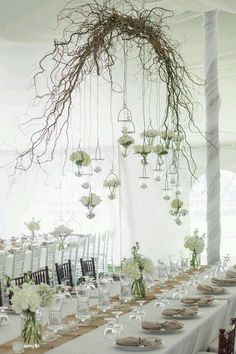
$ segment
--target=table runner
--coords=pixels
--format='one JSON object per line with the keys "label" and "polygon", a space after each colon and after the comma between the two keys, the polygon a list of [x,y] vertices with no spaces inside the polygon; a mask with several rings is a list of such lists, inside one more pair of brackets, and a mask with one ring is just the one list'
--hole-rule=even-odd
{"label": "table runner", "polygon": [[[88,325],[84,326],[80,326],[79,329],[66,333],[60,334],[60,337],[54,341],[46,344],[42,344],[40,348],[36,349],[25,349],[25,353],[30,354],[44,354],[51,349],[55,348],[71,340],[89,332],[103,325],[107,322],[105,320],[100,318],[96,318]],[[156,294],[161,293],[163,289],[169,289],[173,288],[182,281],[186,281],[190,278],[192,274],[205,271],[206,267],[201,267],[200,269],[196,270],[189,271],[188,273],[181,274],[174,279],[167,281],[165,286],[161,287],[157,287],[147,294],[145,300],[147,303],[155,299]],[[21,337],[17,337],[7,342],[2,344],[0,348],[0,354],[12,354],[12,343],[21,340]],[[122,305],[117,306],[115,310],[121,310],[123,315],[133,310],[132,309],[131,306],[135,304],[136,300],[132,300],[127,308]],[[63,322],[65,323],[71,320],[75,319],[75,315],[70,315],[65,318]],[[111,300],[116,303],[119,298],[119,295],[115,295]],[[90,307],[91,311],[97,310],[96,306]],[[109,315],[109,310],[106,316]]]}

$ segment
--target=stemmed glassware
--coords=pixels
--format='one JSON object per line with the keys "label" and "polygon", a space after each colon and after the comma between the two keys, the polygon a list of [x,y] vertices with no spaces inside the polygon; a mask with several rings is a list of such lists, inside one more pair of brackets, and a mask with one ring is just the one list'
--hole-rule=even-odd
{"label": "stemmed glassware", "polygon": [[145,300],[137,300],[135,301],[139,304],[138,311],[138,312],[140,316],[144,316],[146,314],[144,310],[143,309],[143,304],[147,303],[146,302]]}
{"label": "stemmed glassware", "polygon": [[169,272],[170,276],[174,278],[175,279],[179,272],[178,269],[178,256],[176,255],[169,255]]}
{"label": "stemmed glassware", "polygon": [[89,299],[91,290],[90,286],[86,283],[84,283],[76,287],[77,305],[77,310],[76,315],[77,319],[81,322],[82,325],[86,325],[86,321],[90,320],[91,316],[89,306]]}
{"label": "stemmed glassware", "polygon": [[104,318],[105,322],[106,320],[107,322],[104,332],[104,338],[110,342],[115,343],[117,336],[117,331],[115,323],[116,323],[116,319],[113,317],[107,317],[109,318]]}
{"label": "stemmed glassware", "polygon": [[131,279],[124,274],[122,273],[119,274],[120,280],[120,299],[123,300],[126,306],[128,305],[128,300],[129,302],[132,298],[131,289],[131,283],[132,283]]}
{"label": "stemmed glassware", "polygon": [[7,307],[2,306],[1,308],[0,306],[0,325],[7,325],[9,321],[9,317],[7,315],[6,311]]}
{"label": "stemmed glassware", "polygon": [[105,312],[111,308],[110,299],[110,289],[111,283],[108,279],[104,278],[100,278],[98,282],[98,296],[99,294],[98,303],[98,307],[104,312]]}
{"label": "stemmed glassware", "polygon": [[121,314],[124,312],[121,311],[112,311],[114,312],[110,312],[115,316],[116,320],[114,324],[115,330],[116,328],[117,336],[117,337],[121,337],[121,335],[123,332],[123,326],[120,322],[120,318],[119,320]]}
{"label": "stemmed glassware", "polygon": [[167,259],[158,259],[157,262],[157,269],[158,279],[162,287],[165,283],[168,279],[168,274]]}

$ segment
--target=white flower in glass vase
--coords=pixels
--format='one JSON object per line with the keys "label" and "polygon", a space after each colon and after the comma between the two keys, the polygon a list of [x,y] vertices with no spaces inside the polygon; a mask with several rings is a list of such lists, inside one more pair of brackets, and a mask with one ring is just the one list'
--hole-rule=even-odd
{"label": "white flower in glass vase", "polygon": [[50,234],[56,238],[58,242],[58,250],[64,250],[65,248],[65,241],[68,236],[73,232],[73,230],[69,228],[64,225],[60,225],[56,227],[55,228]]}
{"label": "white flower in glass vase", "polygon": [[170,147],[170,143],[172,140],[173,139],[177,136],[178,136],[178,133],[175,132],[171,130],[165,129],[167,130],[159,131],[158,134],[160,137],[160,138],[164,140],[165,142],[166,149],[169,149]]}
{"label": "white flower in glass vase", "polygon": [[159,156],[168,154],[168,150],[165,145],[166,144],[158,144],[154,146],[153,147],[153,152],[159,155]]}
{"label": "white flower in glass vase", "polygon": [[153,147],[152,145],[148,145],[144,144],[142,145],[135,145],[133,146],[134,150],[135,155],[136,154],[138,154],[142,157],[141,162],[143,165],[147,165],[148,164],[147,159],[148,154],[149,154],[153,151]]}
{"label": "white flower in glass vase", "polygon": [[88,196],[82,196],[80,200],[80,201],[83,205],[87,207],[89,212],[88,212],[87,216],[90,220],[91,219],[96,215],[93,213],[93,209],[101,202],[101,200],[100,196],[99,196],[94,193],[90,193]]}
{"label": "white flower in glass vase", "polygon": [[109,189],[109,193],[108,197],[110,200],[114,200],[116,195],[116,189],[121,185],[120,181],[117,177],[113,176],[115,177],[109,178],[109,177],[105,180],[103,185],[104,187]]}
{"label": "white flower in glass vase", "polygon": [[158,135],[158,131],[154,129],[148,129],[146,130],[140,134],[140,137],[144,138],[144,137],[146,138],[149,145],[153,145],[154,139]]}
{"label": "white flower in glass vase", "polygon": [[182,208],[184,204],[180,199],[176,197],[172,202],[171,204],[171,208],[169,212],[170,214],[171,215],[176,217],[175,221],[177,225],[181,225],[182,224],[181,217],[186,216],[188,214],[188,210],[183,208]]}
{"label": "white flower in glass vase", "polygon": [[82,175],[81,171],[81,167],[85,167],[90,165],[91,161],[91,159],[89,155],[85,152],[82,150],[78,150],[74,152],[70,155],[70,160],[75,163],[78,169],[79,170],[75,172],[76,176],[79,177]]}
{"label": "white flower in glass vase", "polygon": [[185,240],[184,247],[188,249],[192,252],[191,262],[191,266],[194,268],[196,268],[196,266],[199,266],[200,261],[198,256],[202,253],[205,247],[205,234],[199,235],[198,229],[195,229],[193,233],[193,236],[190,235],[186,236]]}
{"label": "white flower in glass vase", "polygon": [[180,151],[182,147],[182,143],[184,139],[184,138],[183,134],[179,133],[180,134],[175,134],[175,136],[173,138],[173,144],[174,150],[179,151]]}
{"label": "white flower in glass vase", "polygon": [[26,347],[37,348],[40,346],[42,339],[42,328],[41,323],[38,323],[36,313],[40,307],[49,305],[51,303],[53,294],[51,289],[48,285],[44,284],[36,285],[32,282],[22,284],[21,288],[15,285],[13,285],[8,289],[13,295],[11,299],[12,309],[18,314],[22,314],[23,325],[21,335],[22,338]]}
{"label": "white flower in glass vase", "polygon": [[118,142],[124,149],[123,153],[122,151],[122,156],[125,157],[127,157],[128,156],[127,151],[128,151],[128,147],[134,143],[134,140],[132,136],[128,135],[127,131],[128,130],[123,128],[122,131],[123,135],[119,137]]}
{"label": "white flower in glass vase", "polygon": [[31,236],[33,240],[35,237],[35,231],[41,230],[40,229],[40,220],[36,221],[35,222],[34,218],[31,219],[33,220],[27,223],[25,223],[25,224],[29,231],[30,230],[31,232]]}

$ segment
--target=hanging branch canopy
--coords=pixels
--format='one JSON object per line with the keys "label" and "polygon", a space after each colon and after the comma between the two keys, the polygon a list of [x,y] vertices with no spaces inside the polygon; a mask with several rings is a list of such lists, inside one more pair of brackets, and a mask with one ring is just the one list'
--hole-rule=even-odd
{"label": "hanging branch canopy", "polygon": [[[58,23],[65,23],[62,40],[54,42],[54,49],[40,61],[40,71],[35,75],[36,99],[45,104],[42,116],[30,120],[38,119],[43,123],[41,127],[31,135],[30,145],[17,157],[15,169],[28,170],[34,163],[41,164],[52,160],[58,139],[63,134],[67,135],[74,95],[88,75],[95,74],[108,77],[112,85],[112,69],[118,58],[117,50],[124,40],[138,50],[137,60],[145,72],[146,77],[157,77],[166,87],[166,104],[165,115],[163,119],[163,126],[166,131],[170,130],[177,134],[183,136],[189,148],[190,154],[190,159],[182,152],[186,157],[190,171],[193,175],[196,167],[192,158],[191,147],[187,142],[185,130],[187,126],[195,127],[193,116],[193,110],[194,100],[189,88],[189,84],[196,84],[186,69],[184,62],[178,51],[178,44],[168,37],[168,28],[166,20],[174,14],[162,8],[156,7],[150,10],[132,5],[131,0],[116,1],[115,7],[110,0],[100,4],[96,1],[85,5],[69,6],[63,9],[58,16]],[[38,89],[42,78],[47,78],[47,92],[40,94]]]}

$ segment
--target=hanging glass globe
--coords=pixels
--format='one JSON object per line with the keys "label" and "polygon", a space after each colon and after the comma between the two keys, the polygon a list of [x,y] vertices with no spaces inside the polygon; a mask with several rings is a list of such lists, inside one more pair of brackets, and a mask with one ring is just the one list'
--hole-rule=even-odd
{"label": "hanging glass globe", "polygon": [[177,196],[181,194],[182,194],[182,185],[177,184],[175,187],[175,192],[176,196]]}
{"label": "hanging glass globe", "polygon": [[175,185],[177,182],[177,173],[175,172],[169,172],[168,175],[168,181],[171,185]]}
{"label": "hanging glass globe", "polygon": [[101,172],[103,168],[104,159],[102,157],[101,152],[101,148],[99,142],[99,138],[97,138],[97,144],[96,146],[94,158],[92,160],[92,167],[94,172],[97,173]]}
{"label": "hanging glass globe", "polygon": [[162,171],[161,167],[159,167],[153,170],[154,178],[158,183],[162,178],[163,174],[163,169]]}
{"label": "hanging glass globe", "polygon": [[165,189],[162,189],[162,195],[163,199],[167,201],[170,200],[172,192],[172,189],[167,188],[163,188]]}
{"label": "hanging glass globe", "polygon": [[149,186],[149,182],[150,178],[148,177],[139,177],[139,182],[140,188],[145,189],[147,189]]}

